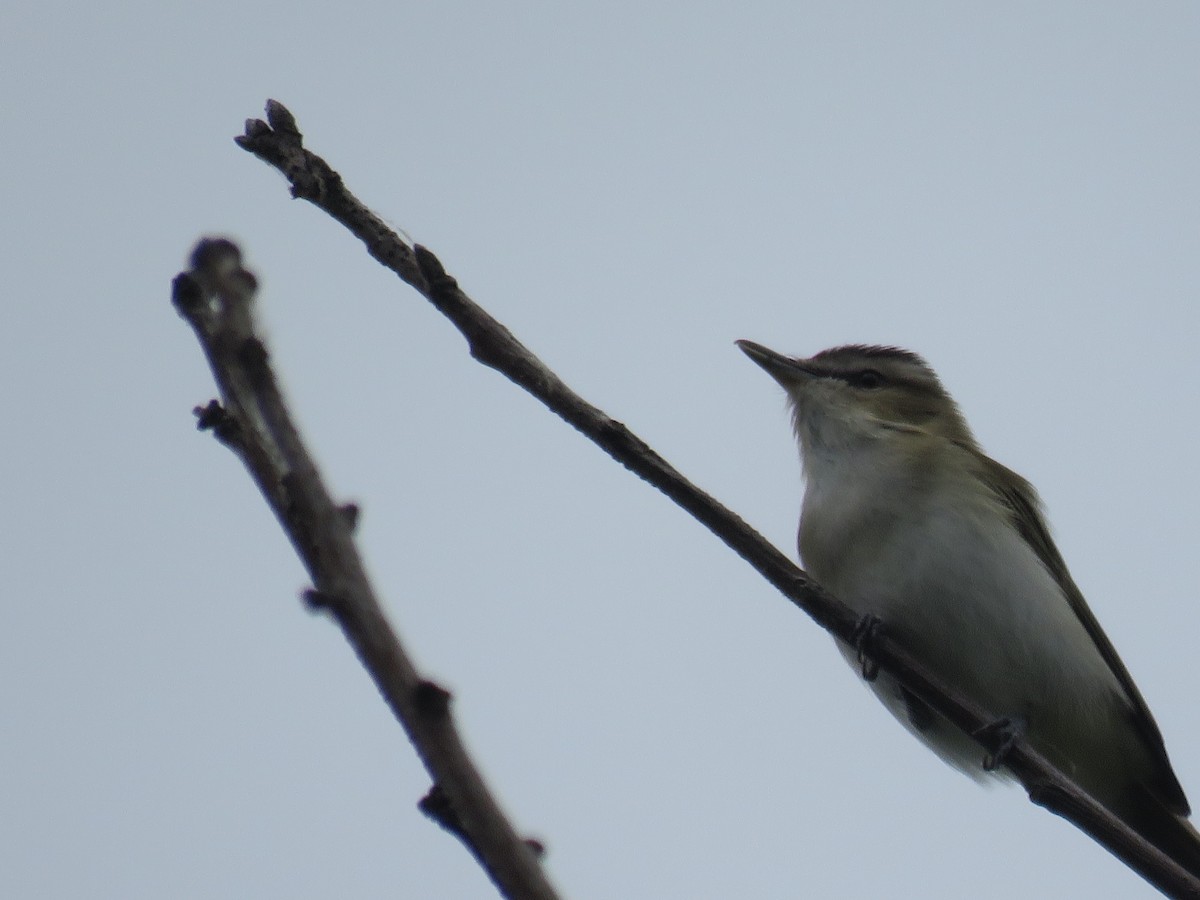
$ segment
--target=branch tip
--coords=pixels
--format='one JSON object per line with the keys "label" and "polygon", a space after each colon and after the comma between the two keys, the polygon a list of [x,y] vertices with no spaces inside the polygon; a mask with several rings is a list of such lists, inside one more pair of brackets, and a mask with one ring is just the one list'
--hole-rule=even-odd
{"label": "branch tip", "polygon": [[254,118],[245,120],[244,131],[242,135],[235,136],[234,141],[245,148],[247,144],[261,138],[264,134],[269,134],[271,130],[269,125],[261,119]]}
{"label": "branch tip", "polygon": [[278,133],[299,140],[303,140],[294,115],[281,103],[273,99],[268,99],[265,108],[268,123]]}
{"label": "branch tip", "polygon": [[242,256],[240,248],[231,240],[224,238],[204,238],[198,242],[192,253],[190,261],[194,269],[221,274],[241,268]]}

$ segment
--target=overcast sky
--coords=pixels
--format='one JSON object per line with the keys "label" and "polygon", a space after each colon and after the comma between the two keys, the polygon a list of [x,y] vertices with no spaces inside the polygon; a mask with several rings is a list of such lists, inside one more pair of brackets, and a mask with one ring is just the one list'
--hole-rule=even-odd
{"label": "overcast sky", "polygon": [[1200,290],[1200,9],[1194,3],[693,3],[474,3],[296,4],[10,3],[0,18],[0,156],[5,170],[0,236],[4,606],[0,643],[0,894],[44,898],[489,898],[495,893],[465,851],[414,809],[429,779],[335,626],[301,608],[304,573],[237,461],[193,424],[191,408],[215,395],[198,347],[169,304],[169,282],[200,235],[235,237],[262,283],[260,314],[291,401],[331,486],[364,507],[360,541],[395,624],[426,672],[450,688],[471,747],[520,828],[548,844],[547,868],[566,898],[1147,897],[1154,892],[1090,840],[1008,789],[983,790],[937,761],[883,711],[817,627],[697,524],[496,374],[471,361],[453,327],[230,138],[274,96],[291,107],[308,139],[370,207],[436,252],[461,285],[573,385],[792,555],[802,482],[780,390],[732,345],[744,337],[799,355],[848,341],[895,343],[924,353],[956,396],[987,451],[1037,484],[1072,572],[1154,709],[1184,788],[1200,804],[1200,606],[1197,303]]}

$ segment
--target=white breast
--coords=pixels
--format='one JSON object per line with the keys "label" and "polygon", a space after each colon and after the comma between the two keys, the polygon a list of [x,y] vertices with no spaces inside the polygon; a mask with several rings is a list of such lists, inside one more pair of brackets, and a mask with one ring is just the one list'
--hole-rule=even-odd
{"label": "white breast", "polygon": [[[1060,745],[1094,745],[1100,752],[1119,712],[1119,684],[1045,566],[1011,525],[1006,511],[971,477],[969,468],[920,466],[910,457],[889,452],[877,442],[868,442],[832,455],[811,454],[804,459],[807,483],[800,534],[802,562],[819,582],[858,612],[878,614],[885,629],[919,658],[937,677],[998,715],[1025,719],[1045,753]],[[943,757],[960,768],[978,771],[979,748],[947,726],[920,734]],[[885,679],[872,685],[890,710],[909,725],[898,686]]]}

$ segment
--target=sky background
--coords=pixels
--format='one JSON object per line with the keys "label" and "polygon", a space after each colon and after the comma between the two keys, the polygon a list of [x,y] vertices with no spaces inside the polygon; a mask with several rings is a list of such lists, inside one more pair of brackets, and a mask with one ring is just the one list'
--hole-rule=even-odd
{"label": "sky background", "polygon": [[260,316],[293,408],[333,490],[362,505],[361,546],[392,618],[424,672],[452,689],[468,743],[519,827],[546,842],[551,878],[569,898],[1148,897],[1154,892],[1087,838],[1006,788],[983,790],[939,763],[882,710],[819,629],[700,526],[498,375],[471,361],[456,331],[325,215],[289,198],[283,178],[231,142],[270,96],[290,106],[307,138],[371,208],[435,252],[466,289],[581,394],[622,422],[791,555],[802,484],[780,390],[732,345],[740,337],[804,356],[844,342],[892,342],[924,353],[961,404],[986,449],[1039,486],[1066,560],[1155,712],[1184,788],[1200,803],[1198,419],[1200,255],[1200,8],[1191,3],[583,3],[215,3],[8,3],[0,17],[0,292],[0,371],[5,413],[0,530],[6,585],[0,647],[0,894],[44,898],[489,898],[495,893],[465,851],[414,809],[429,779],[335,626],[300,605],[306,576],[236,459],[192,423],[215,389],[192,335],[169,304],[169,282],[200,235],[233,236],[261,281]]}

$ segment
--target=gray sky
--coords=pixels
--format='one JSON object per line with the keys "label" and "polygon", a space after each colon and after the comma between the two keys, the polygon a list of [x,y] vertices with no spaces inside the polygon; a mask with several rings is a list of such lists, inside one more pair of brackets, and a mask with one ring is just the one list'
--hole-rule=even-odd
{"label": "gray sky", "polygon": [[380,3],[304,8],[220,0],[206,4],[10,4],[0,31],[0,157],[6,166],[0,251],[6,602],[0,638],[0,893],[15,897],[493,897],[464,850],[414,810],[428,778],[337,630],[299,605],[304,573],[230,453],[193,430],[190,408],[215,392],[192,335],[168,305],[169,283],[197,236],[219,232],[239,239],[262,285],[261,315],[295,409],[333,487],[364,506],[361,543],[397,626],[428,673],[450,687],[471,746],[521,828],[546,840],[553,880],[571,898],[1143,897],[1153,892],[1089,840],[1009,789],[983,790],[940,764],[885,713],[843,664],[828,637],[694,522],[498,376],[472,362],[451,326],[230,139],[271,95],[291,106],[308,138],[370,206],[436,252],[461,284],[567,380],[792,554],[801,484],[780,391],[732,345],[740,337],[803,355],[847,341],[891,342],[921,351],[942,374],[988,451],[1038,484],[1069,565],[1156,713],[1184,788],[1200,804],[1200,704],[1196,704],[1200,507],[1196,296],[1200,293],[1200,11],[1191,3],[853,4],[604,4]]}

